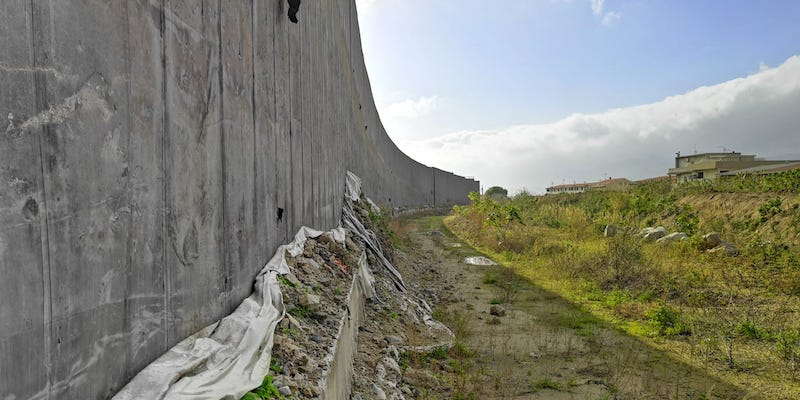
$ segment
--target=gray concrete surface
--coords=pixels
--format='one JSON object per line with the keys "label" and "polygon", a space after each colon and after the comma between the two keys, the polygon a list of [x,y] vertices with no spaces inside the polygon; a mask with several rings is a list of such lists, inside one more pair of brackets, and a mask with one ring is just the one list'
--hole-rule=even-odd
{"label": "gray concrete surface", "polygon": [[379,202],[396,206],[439,206],[466,201],[466,193],[478,190],[478,182],[422,165],[402,153],[387,136],[376,111],[364,62],[354,0],[303,1],[297,26],[287,21],[287,3],[279,0],[224,1],[220,0],[3,0],[0,7],[0,213],[0,399],[103,399],[111,396],[138,371],[178,341],[226,314],[250,292],[254,276],[279,244],[286,242],[302,224],[324,229],[336,226],[340,215],[346,169],[361,175],[367,194]]}

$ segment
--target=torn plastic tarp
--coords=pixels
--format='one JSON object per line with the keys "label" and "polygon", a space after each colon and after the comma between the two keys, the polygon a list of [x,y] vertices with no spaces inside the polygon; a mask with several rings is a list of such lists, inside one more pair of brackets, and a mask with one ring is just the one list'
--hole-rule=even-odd
{"label": "torn plastic tarp", "polygon": [[[364,227],[364,226],[355,214],[355,210],[354,203],[359,202],[362,194],[361,185],[361,179],[353,173],[348,171],[346,177],[345,207],[343,207],[342,221],[345,227],[364,240],[367,246],[378,259],[382,265],[389,273],[392,280],[400,291],[405,292],[406,288],[401,275],[385,257],[380,242],[374,233]],[[368,206],[372,206],[371,201],[368,201]]]}
{"label": "torn plastic tarp", "polygon": [[280,246],[272,258],[257,276],[253,293],[239,305],[233,313],[179,343],[144,369],[115,396],[112,400],[155,399],[195,399],[200,400],[239,399],[250,390],[261,385],[264,377],[268,374],[275,327],[284,316],[285,312],[277,276],[291,272],[285,257],[286,252],[293,257],[300,255],[308,238],[316,238],[324,234],[328,235],[337,242],[344,244],[346,232],[341,227],[325,233],[302,226],[290,244]]}

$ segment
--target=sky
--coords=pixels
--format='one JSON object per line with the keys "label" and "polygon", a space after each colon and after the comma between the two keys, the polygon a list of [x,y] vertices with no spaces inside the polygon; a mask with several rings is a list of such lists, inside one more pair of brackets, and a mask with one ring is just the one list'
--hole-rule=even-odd
{"label": "sky", "polygon": [[382,122],[399,148],[422,163],[480,180],[484,188],[499,184],[513,193],[523,189],[540,194],[549,185],[623,177],[639,179],[665,175],[674,162],[675,153],[735,151],[778,159],[800,157],[800,0],[701,0],[356,0],[366,65]]}

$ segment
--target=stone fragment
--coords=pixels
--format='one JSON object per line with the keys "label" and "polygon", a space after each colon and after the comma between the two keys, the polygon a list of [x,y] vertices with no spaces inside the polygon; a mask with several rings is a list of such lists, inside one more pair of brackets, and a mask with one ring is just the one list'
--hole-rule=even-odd
{"label": "stone fragment", "polygon": [[618,229],[615,225],[607,224],[604,230],[604,237],[612,237],[616,235],[618,231]]}
{"label": "stone fragment", "polygon": [[373,383],[373,390],[375,394],[375,398],[379,400],[386,400],[387,396],[383,389],[379,386],[377,384]]}
{"label": "stone fragment", "polygon": [[401,369],[399,365],[396,360],[390,357],[385,357],[382,362],[389,369],[393,371],[397,374],[400,375],[402,374]]}
{"label": "stone fragment", "polygon": [[469,256],[471,257],[466,257],[464,260],[465,263],[471,265],[483,266],[487,266],[496,265],[496,263],[490,259],[487,258],[483,256]]}
{"label": "stone fragment", "polygon": [[400,357],[399,351],[398,351],[396,346],[395,345],[391,345],[387,348],[387,352],[391,355],[396,359],[399,359]]}
{"label": "stone fragment", "polygon": [[403,343],[404,341],[401,337],[394,335],[389,335],[385,337],[385,340],[390,344],[398,345]]}
{"label": "stone fragment", "polygon": [[664,244],[669,244],[675,242],[686,240],[689,236],[682,232],[675,232],[670,234],[656,240],[657,243]]}
{"label": "stone fragment", "polygon": [[334,243],[335,243],[335,241],[331,236],[327,234],[323,234],[317,238],[318,243],[324,245],[328,247]]}
{"label": "stone fragment", "polygon": [[725,254],[723,255],[734,257],[739,255],[739,251],[731,244],[722,240],[722,243],[714,248],[707,250],[707,253],[714,254]]}
{"label": "stone fragment", "polygon": [[318,386],[313,384],[308,385],[301,388],[301,393],[307,398],[315,398],[319,396],[320,392]]}
{"label": "stone fragment", "polygon": [[502,306],[496,305],[492,305],[490,308],[490,314],[494,316],[505,316],[506,314],[506,310]]}
{"label": "stone fragment", "polygon": [[306,258],[311,258],[314,256],[317,244],[317,241],[309,238],[305,241],[303,255]]}
{"label": "stone fragment", "polygon": [[299,299],[300,305],[308,307],[311,309],[317,309],[320,304],[320,296],[311,294],[303,294]]}
{"label": "stone fragment", "polygon": [[346,237],[345,244],[348,250],[352,251],[356,251],[356,252],[360,250],[360,246],[357,245],[350,237]]}
{"label": "stone fragment", "polygon": [[718,232],[712,232],[707,234],[702,237],[702,247],[705,249],[712,249],[717,247],[722,244],[722,240]]}
{"label": "stone fragment", "polygon": [[640,231],[639,236],[642,237],[645,242],[653,242],[660,238],[666,236],[666,230],[663,226],[659,226],[654,228],[650,227],[645,228]]}
{"label": "stone fragment", "polygon": [[283,275],[290,284],[295,287],[299,287],[303,284],[302,283],[297,277],[295,274],[290,272],[290,273]]}

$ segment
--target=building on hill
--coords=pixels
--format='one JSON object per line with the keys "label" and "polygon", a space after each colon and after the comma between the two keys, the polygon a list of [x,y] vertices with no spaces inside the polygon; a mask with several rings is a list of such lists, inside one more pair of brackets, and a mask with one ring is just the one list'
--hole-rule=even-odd
{"label": "building on hill", "polygon": [[767,175],[780,173],[800,169],[800,162],[787,161],[781,164],[777,164],[765,165],[738,170],[721,173],[720,176],[725,177],[725,176],[748,175]]}
{"label": "building on hill", "polygon": [[578,193],[590,190],[611,191],[627,191],[633,183],[629,179],[621,178],[612,179],[610,178],[605,180],[594,182],[589,182],[557,185],[546,188],[546,194],[571,193]]}
{"label": "building on hill", "polygon": [[677,152],[675,162],[675,167],[668,170],[668,174],[679,182],[686,182],[705,179],[712,180],[736,171],[757,167],[771,166],[796,162],[799,161],[771,160],[766,160],[758,158],[754,155],[744,155],[738,152],[726,152],[722,153],[704,153],[682,156]]}
{"label": "building on hill", "polygon": [[557,185],[546,188],[546,194],[569,193],[578,193],[583,192],[589,189],[589,183],[579,183],[574,184],[567,184]]}

